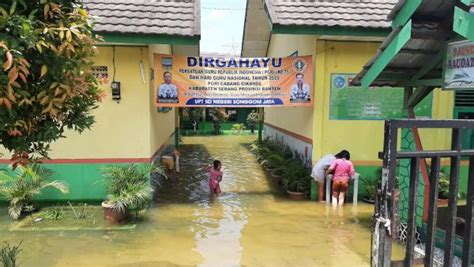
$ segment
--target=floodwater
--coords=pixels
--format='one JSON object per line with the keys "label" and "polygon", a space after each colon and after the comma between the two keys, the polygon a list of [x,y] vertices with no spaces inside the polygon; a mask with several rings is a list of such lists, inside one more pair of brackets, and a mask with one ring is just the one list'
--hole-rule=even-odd
{"label": "floodwater", "polygon": [[[144,220],[134,230],[97,231],[8,232],[10,221],[5,208],[0,208],[0,241],[18,242],[23,239],[22,250],[19,259],[21,266],[305,266],[369,266],[370,244],[370,218],[373,206],[360,203],[356,208],[349,204],[342,209],[334,210],[329,206],[311,201],[291,201],[271,185],[264,172],[246,147],[254,138],[250,136],[220,136],[216,137],[185,137],[181,152],[181,174],[163,183],[157,194],[155,206],[148,211]],[[223,194],[215,199],[209,197],[206,167],[214,158],[222,161],[224,174],[221,186]]]}

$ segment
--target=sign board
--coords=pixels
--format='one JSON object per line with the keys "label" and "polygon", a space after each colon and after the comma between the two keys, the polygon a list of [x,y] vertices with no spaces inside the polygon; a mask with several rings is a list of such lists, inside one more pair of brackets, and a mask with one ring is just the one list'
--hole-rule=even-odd
{"label": "sign board", "polygon": [[474,43],[467,40],[466,41],[452,42],[447,45],[446,54],[446,58],[444,64],[444,89],[467,89],[474,88]]}
{"label": "sign board", "polygon": [[313,106],[313,92],[314,72],[312,56],[276,58],[224,58],[202,57],[189,57],[154,54],[154,101],[156,106],[165,107],[187,107],[210,106],[235,107],[294,106]]}
{"label": "sign board", "polygon": [[[330,111],[329,118],[332,120],[380,120],[402,118],[403,98],[404,88],[380,87],[365,89],[349,86],[350,82],[357,74],[331,74],[331,80]],[[415,107],[415,114],[420,117],[431,117],[432,103],[432,95],[430,94]]]}

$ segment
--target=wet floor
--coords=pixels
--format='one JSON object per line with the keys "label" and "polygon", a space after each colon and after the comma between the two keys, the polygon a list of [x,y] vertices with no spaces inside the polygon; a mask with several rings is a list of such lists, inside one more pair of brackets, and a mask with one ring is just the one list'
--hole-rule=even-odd
{"label": "wet floor", "polygon": [[[8,232],[9,219],[5,208],[0,208],[0,240],[15,242],[23,240],[23,250],[20,255],[20,266],[365,266],[369,266],[370,242],[369,222],[373,207],[362,203],[355,207],[347,204],[343,209],[335,210],[328,206],[311,201],[290,201],[271,185],[264,172],[246,146],[255,137],[245,136],[220,136],[216,137],[185,137],[182,148],[181,174],[163,183],[156,200],[156,205],[147,212],[145,219],[134,230],[104,231]],[[209,197],[206,167],[214,158],[222,161],[224,174],[221,186],[223,194],[215,199]]]}

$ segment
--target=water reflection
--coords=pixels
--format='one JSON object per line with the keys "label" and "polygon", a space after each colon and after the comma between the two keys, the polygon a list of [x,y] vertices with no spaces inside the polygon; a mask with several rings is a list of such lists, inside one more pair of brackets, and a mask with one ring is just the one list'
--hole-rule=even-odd
{"label": "water reflection", "polygon": [[[144,221],[131,231],[16,232],[8,232],[10,221],[5,208],[0,208],[0,241],[18,242],[23,240],[20,266],[211,266],[368,266],[370,251],[370,218],[373,209],[371,205],[360,204],[354,209],[351,204],[334,211],[331,206],[309,201],[298,202],[289,200],[272,187],[255,158],[243,144],[253,141],[249,136],[220,136],[216,137],[188,137],[183,140],[181,174],[162,183],[162,187],[157,193],[155,206],[149,210]],[[206,165],[214,159],[222,160],[224,175],[221,187],[224,194],[214,199],[210,198]]]}
{"label": "water reflection", "polygon": [[[186,145],[182,147],[183,154],[187,155],[180,176],[191,177],[196,181],[192,182],[199,185],[199,190],[194,189],[189,198],[196,203],[193,214],[193,220],[194,224],[192,230],[195,234],[196,246],[195,250],[202,256],[203,260],[199,266],[216,266],[217,263],[222,266],[240,266],[242,249],[240,242],[241,232],[247,222],[247,217],[245,214],[245,203],[242,202],[238,192],[244,190],[245,181],[240,181],[240,175],[246,169],[257,169],[259,166],[241,166],[245,161],[238,161],[242,171],[235,168],[236,162],[235,153],[230,153],[229,148],[225,149],[218,145],[213,144],[206,147],[206,150],[191,150],[192,146]],[[213,159],[218,159],[222,162],[224,175],[221,185],[223,192],[219,197],[210,197],[207,180],[208,178],[206,164],[211,163]],[[248,151],[236,151],[242,156],[251,156]],[[199,139],[195,141],[203,141]]]}

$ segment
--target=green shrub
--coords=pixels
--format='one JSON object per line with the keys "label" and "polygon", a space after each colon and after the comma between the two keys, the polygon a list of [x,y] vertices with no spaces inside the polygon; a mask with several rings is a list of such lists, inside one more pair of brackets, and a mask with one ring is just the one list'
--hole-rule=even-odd
{"label": "green shrub", "polygon": [[56,189],[63,193],[68,193],[68,187],[65,182],[56,180],[54,181],[47,181],[53,172],[37,164],[33,164],[29,166],[20,166],[14,171],[13,176],[4,171],[0,171],[0,194],[9,201],[9,206],[8,210],[11,218],[16,220],[19,219],[23,212],[30,212],[34,210],[34,198],[41,193],[43,189],[51,187]]}
{"label": "green shrub", "polygon": [[111,205],[116,210],[120,212],[124,212],[128,209],[134,208],[132,209],[143,210],[150,204],[153,190],[150,183],[149,177],[151,173],[158,173],[166,177],[165,170],[161,167],[150,165],[146,165],[140,167],[134,164],[124,166],[111,166],[103,169],[103,174],[105,181],[106,190],[108,194],[107,199],[107,203]]}
{"label": "green shrub", "polygon": [[16,246],[12,246],[8,243],[6,241],[0,250],[0,263],[1,261],[3,267],[13,267],[17,266],[16,263],[18,254],[22,251],[21,250],[20,248],[21,242]]}
{"label": "green shrub", "polygon": [[290,161],[286,166],[285,170],[284,168],[282,179],[284,188],[289,191],[296,192],[304,192],[309,191],[311,178],[310,175],[310,170],[306,168],[301,162],[295,161]]}

